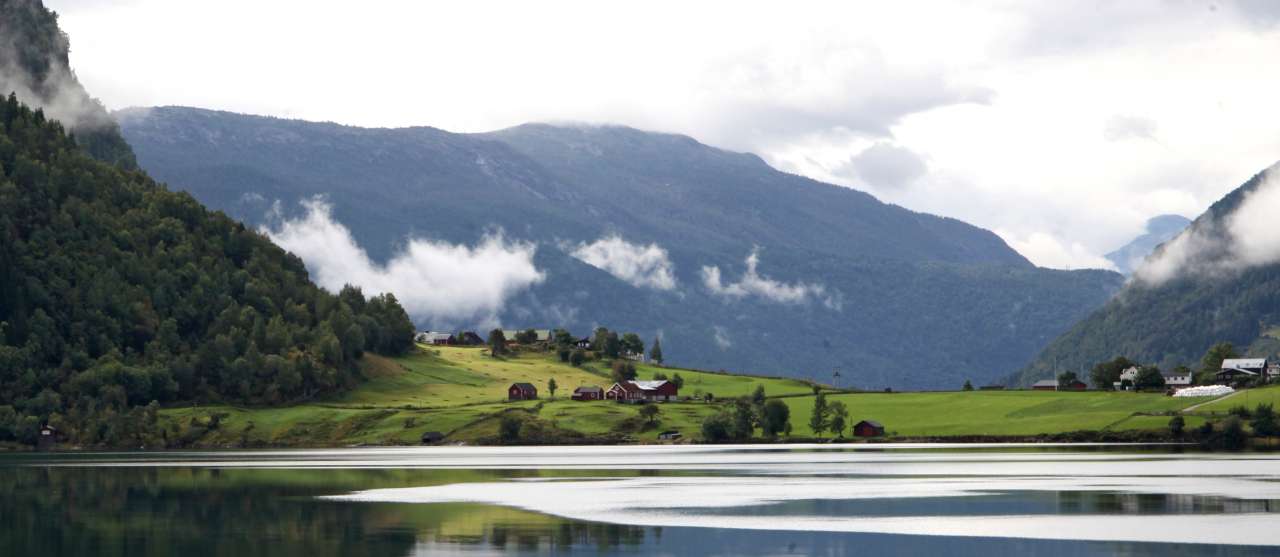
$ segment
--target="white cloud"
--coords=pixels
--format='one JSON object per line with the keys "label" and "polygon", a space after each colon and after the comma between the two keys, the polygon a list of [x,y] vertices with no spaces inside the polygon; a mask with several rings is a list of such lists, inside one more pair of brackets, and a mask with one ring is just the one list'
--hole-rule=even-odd
{"label": "white cloud", "polygon": [[1008,244],[1024,256],[1042,266],[1063,269],[1098,269],[1117,270],[1114,263],[1102,256],[1097,255],[1080,243],[1072,242],[1063,242],[1056,237],[1046,233],[1036,232],[1024,237],[1019,237],[1003,231],[996,231]]}
{"label": "white cloud", "polygon": [[713,339],[717,346],[719,348],[723,351],[727,350],[732,347],[732,343],[729,337],[728,330],[724,327],[717,325],[713,327]]}
{"label": "white cloud", "polygon": [[497,317],[509,297],[542,281],[544,276],[533,263],[536,245],[507,241],[500,232],[485,236],[479,244],[473,247],[423,239],[411,239],[384,265],[376,264],[356,242],[348,229],[332,219],[330,204],[317,198],[302,203],[307,213],[296,219],[280,219],[276,226],[261,229],[273,242],[302,258],[317,284],[334,292],[346,284],[358,285],[368,294],[392,292],[416,322],[442,324],[467,323],[496,323]]}
{"label": "white cloud", "polygon": [[1208,275],[1221,275],[1240,271],[1256,266],[1280,262],[1280,228],[1275,227],[1276,215],[1280,214],[1280,174],[1273,167],[1254,190],[1245,195],[1236,209],[1216,222],[1207,222],[1194,225],[1166,244],[1135,271],[1134,277],[1149,284],[1159,284],[1185,274]]}
{"label": "white cloud", "polygon": [[[73,41],[73,63],[82,82],[110,106],[177,104],[372,126],[430,125],[459,132],[484,131],[532,121],[606,122],[687,134],[714,145],[755,152],[783,170],[858,188],[870,183],[885,200],[916,210],[954,217],[1021,239],[1045,234],[1066,247],[1071,265],[1130,241],[1148,217],[1167,212],[1194,215],[1278,156],[1280,136],[1260,122],[1280,121],[1280,72],[1273,71],[1280,52],[1275,2],[1180,2],[1137,0],[1122,2],[814,2],[801,9],[776,3],[730,2],[677,3],[524,2],[396,3],[351,9],[341,3],[293,1],[200,3],[151,0],[117,3],[48,0]],[[907,150],[929,164],[907,187],[887,187],[847,167],[851,156],[883,142]],[[1048,251],[1026,255],[1042,266],[1064,260]],[[223,41],[222,29],[237,29],[236,41]],[[662,41],[652,41],[652,29],[662,29]],[[295,25],[299,13],[306,13],[307,25]],[[734,25],[717,25],[732,12]]]}
{"label": "white cloud", "polygon": [[605,271],[617,278],[637,287],[670,290],[677,286],[672,264],[666,250],[654,242],[646,246],[630,243],[615,234],[603,237],[589,244],[581,243],[570,251],[571,256],[587,264]]}
{"label": "white cloud", "polygon": [[778,281],[758,273],[759,255],[758,250],[753,250],[746,260],[746,270],[738,282],[726,283],[722,280],[722,274],[719,266],[703,266],[701,271],[705,287],[714,294],[728,298],[739,299],[755,296],[775,302],[787,304],[797,304],[806,302],[811,298],[818,299],[827,307],[838,311],[842,309],[842,297],[837,293],[829,295],[824,285],[799,282],[789,284]]}

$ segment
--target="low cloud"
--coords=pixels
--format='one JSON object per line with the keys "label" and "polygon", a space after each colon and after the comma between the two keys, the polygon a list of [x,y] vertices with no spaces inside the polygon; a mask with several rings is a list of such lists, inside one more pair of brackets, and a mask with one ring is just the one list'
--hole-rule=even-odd
{"label": "low cloud", "polygon": [[927,172],[926,162],[917,154],[909,149],[887,142],[880,141],[853,156],[838,172],[856,177],[872,187],[880,190],[906,188]]}
{"label": "low cloud", "polygon": [[424,239],[413,238],[384,265],[373,262],[344,225],[333,220],[331,206],[320,197],[302,202],[306,214],[296,219],[277,219],[277,225],[260,228],[275,243],[304,260],[317,285],[335,292],[347,283],[359,286],[368,294],[392,292],[416,322],[441,325],[460,323],[496,323],[498,314],[511,296],[542,281],[545,277],[534,265],[535,244],[505,240],[501,232],[488,234],[474,247]]}
{"label": "low cloud", "polygon": [[701,270],[704,284],[713,294],[728,298],[739,299],[755,296],[779,303],[792,304],[806,303],[811,298],[819,300],[827,307],[838,311],[842,309],[842,298],[838,293],[828,294],[824,285],[799,282],[789,284],[778,281],[758,273],[759,257],[758,248],[746,258],[746,270],[738,282],[728,283],[723,282],[721,270],[718,266],[703,266]]}
{"label": "low cloud", "polygon": [[581,243],[569,252],[572,257],[580,260],[636,287],[663,290],[675,289],[676,283],[672,263],[666,250],[654,243],[645,246],[628,242],[617,234],[603,237],[589,244]]}
{"label": "low cloud", "polygon": [[1280,234],[1274,226],[1275,215],[1280,213],[1280,176],[1276,175],[1276,166],[1266,171],[1258,186],[1244,196],[1239,205],[1233,212],[1213,220],[1198,222],[1164,245],[1136,270],[1135,278],[1151,285],[1157,285],[1184,275],[1198,275],[1217,276],[1242,271],[1252,267],[1280,262]]}

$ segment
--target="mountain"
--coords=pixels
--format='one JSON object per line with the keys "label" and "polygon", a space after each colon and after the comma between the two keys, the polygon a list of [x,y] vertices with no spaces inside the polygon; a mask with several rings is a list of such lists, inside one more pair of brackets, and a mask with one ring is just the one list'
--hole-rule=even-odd
{"label": "mountain", "polygon": [[1175,237],[1187,227],[1192,221],[1180,215],[1170,215],[1155,216],[1147,221],[1144,233],[1115,251],[1108,253],[1105,257],[1112,262],[1121,273],[1127,276],[1131,275],[1135,269],[1141,265],[1142,261],[1160,245]]}
{"label": "mountain", "polygon": [[0,0],[0,94],[15,93],[19,101],[40,109],[48,118],[58,120],[70,130],[78,144],[94,158],[129,169],[136,169],[136,162],[132,151],[120,135],[118,127],[100,102],[90,96],[72,73],[69,63],[69,39],[58,27],[56,14],[44,8],[39,0]]}
{"label": "mountain", "polygon": [[1229,341],[1248,355],[1275,356],[1280,346],[1280,236],[1272,223],[1280,204],[1280,163],[1261,172],[1217,202],[1176,237],[1160,246],[1135,272],[1134,277],[1116,297],[1047,346],[1035,361],[1015,375],[1014,381],[1024,385],[1065,370],[1082,371],[1101,361],[1120,356],[1169,368],[1184,364],[1195,368],[1205,352],[1216,342]]}
{"label": "mountain", "polygon": [[[162,445],[168,432],[158,429],[157,410],[163,403],[220,402],[239,404],[278,404],[309,399],[348,388],[360,380],[359,360],[366,351],[403,355],[412,345],[413,324],[392,295],[367,298],[355,287],[332,294],[313,285],[302,262],[246,226],[200,205],[189,194],[171,192],[131,166],[132,153],[112,124],[91,128],[57,103],[83,94],[77,83],[39,79],[33,100],[54,102],[54,106],[28,107],[13,92],[0,102],[0,440],[35,444],[40,426],[53,425],[63,438],[79,444],[134,447]],[[0,41],[0,61],[65,61],[67,45],[52,14],[35,2],[0,3],[4,18]],[[54,115],[70,117],[74,129],[90,132],[72,136]],[[103,141],[84,141],[95,134]]]}
{"label": "mountain", "polygon": [[[508,298],[494,316],[459,316],[428,308],[411,315],[422,328],[470,328],[490,325],[564,327],[583,335],[598,325],[662,337],[665,355],[674,363],[712,369],[724,368],[822,379],[838,367],[845,385],[868,387],[955,388],[968,378],[979,383],[1007,375],[1025,364],[1043,345],[1107,299],[1123,282],[1119,274],[1103,271],[1061,271],[1036,268],[989,231],[955,220],[913,212],[856,191],[777,171],[753,155],[719,150],[686,137],[613,126],[557,126],[534,124],[484,134],[458,134],[432,128],[370,129],[178,107],[131,109],[117,114],[124,134],[148,172],[210,205],[257,226],[300,215],[299,203],[323,194],[335,223],[342,225],[377,264],[396,259],[419,238],[470,246],[498,226],[509,240],[537,245],[533,262],[544,278]],[[402,300],[449,286],[418,281],[397,291]],[[670,273],[642,278],[633,275],[642,250],[646,261]],[[598,248],[598,258],[582,256],[583,246]]]}

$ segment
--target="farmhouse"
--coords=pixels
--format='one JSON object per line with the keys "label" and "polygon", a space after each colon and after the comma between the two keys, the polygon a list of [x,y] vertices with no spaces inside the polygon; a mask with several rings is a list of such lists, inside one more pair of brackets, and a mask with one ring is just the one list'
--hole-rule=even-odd
{"label": "farmhouse", "polygon": [[514,383],[509,387],[508,394],[509,400],[532,400],[537,398],[537,390],[535,386],[529,383]]}
{"label": "farmhouse", "polygon": [[1140,371],[1140,366],[1131,366],[1120,373],[1118,386],[1125,381],[1129,381],[1131,384],[1136,383],[1137,378]]}
{"label": "farmhouse", "polygon": [[426,331],[415,336],[415,341],[419,343],[433,345],[452,345],[456,343],[454,335],[450,333]]}
{"label": "farmhouse", "polygon": [[592,337],[583,337],[575,341],[575,347],[585,350],[592,350]]}
{"label": "farmhouse", "polygon": [[883,436],[885,432],[884,426],[879,422],[872,420],[863,420],[853,426],[853,435],[859,437],[876,437]]}
{"label": "farmhouse", "polygon": [[1216,379],[1223,383],[1231,383],[1263,376],[1267,372],[1268,362],[1266,358],[1253,358],[1251,359],[1224,359],[1220,370],[1216,374]]}
{"label": "farmhouse", "polygon": [[1194,380],[1191,372],[1162,371],[1161,374],[1167,387],[1181,387],[1190,386]]}
{"label": "farmhouse", "polygon": [[570,399],[579,401],[602,400],[604,397],[604,390],[598,386],[580,386],[574,390],[574,391]]}
{"label": "farmhouse", "polygon": [[614,384],[605,394],[606,399],[621,402],[669,401],[678,400],[678,390],[674,383],[664,380],[655,381],[626,381]]}
{"label": "farmhouse", "polygon": [[625,359],[642,363],[646,362],[645,358],[645,354],[642,352],[636,352],[628,350],[623,352],[619,355]]}
{"label": "farmhouse", "polygon": [[456,336],[456,344],[464,346],[476,346],[485,344],[484,339],[479,334],[474,331],[465,331]]}
{"label": "farmhouse", "polygon": [[1056,379],[1046,379],[1035,383],[1031,386],[1032,390],[1038,390],[1057,391],[1058,383]]}

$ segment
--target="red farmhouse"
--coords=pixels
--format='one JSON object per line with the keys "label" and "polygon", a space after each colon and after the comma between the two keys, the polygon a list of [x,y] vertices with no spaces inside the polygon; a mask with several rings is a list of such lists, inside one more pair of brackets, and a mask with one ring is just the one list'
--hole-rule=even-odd
{"label": "red farmhouse", "polygon": [[606,399],[622,402],[663,401],[674,401],[678,399],[678,390],[674,383],[663,380],[656,381],[626,381],[614,384],[605,394]]}
{"label": "red farmhouse", "polygon": [[529,383],[514,383],[509,388],[508,392],[509,396],[509,400],[531,400],[537,398],[537,391],[535,386]]}

